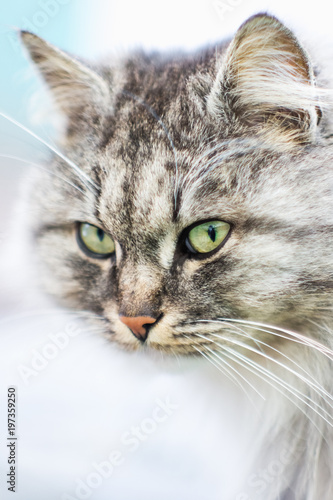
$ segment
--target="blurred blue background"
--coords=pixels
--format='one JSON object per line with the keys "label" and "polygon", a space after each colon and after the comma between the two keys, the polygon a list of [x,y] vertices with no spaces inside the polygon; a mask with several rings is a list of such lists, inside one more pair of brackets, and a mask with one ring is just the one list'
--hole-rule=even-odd
{"label": "blurred blue background", "polygon": [[25,86],[27,69],[29,65],[21,46],[17,30],[24,29],[34,32],[65,48],[70,49],[73,45],[76,36],[74,18],[78,4],[69,0],[53,0],[52,2],[36,0],[14,0],[10,2],[1,2],[1,30],[0,34],[2,41],[0,48],[0,52],[2,71],[2,77],[0,81],[0,96],[1,110],[21,121],[27,121],[28,110],[24,102],[28,92]]}

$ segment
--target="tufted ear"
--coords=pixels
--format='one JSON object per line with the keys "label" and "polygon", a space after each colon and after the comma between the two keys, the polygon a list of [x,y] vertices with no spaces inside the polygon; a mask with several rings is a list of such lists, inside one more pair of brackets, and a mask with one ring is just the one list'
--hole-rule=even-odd
{"label": "tufted ear", "polygon": [[270,140],[281,142],[290,146],[313,141],[321,113],[317,102],[313,70],[308,56],[292,32],[275,18],[264,14],[259,14],[247,20],[238,30],[228,49],[207,102],[208,108],[214,114],[224,114],[226,119],[241,129],[245,127],[255,133],[260,133]]}
{"label": "tufted ear", "polygon": [[72,134],[79,130],[79,124],[86,123],[94,124],[94,117],[98,117],[103,110],[110,104],[110,91],[107,82],[95,72],[80,62],[76,60],[39,37],[27,31],[21,31],[21,37],[22,41],[32,59],[51,92],[54,101],[57,107],[62,113],[66,115],[68,123],[68,133]]}

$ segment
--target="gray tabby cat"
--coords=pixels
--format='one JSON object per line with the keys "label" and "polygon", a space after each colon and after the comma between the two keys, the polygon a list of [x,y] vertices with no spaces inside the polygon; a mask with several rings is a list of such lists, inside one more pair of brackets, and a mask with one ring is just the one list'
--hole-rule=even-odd
{"label": "gray tabby cat", "polygon": [[333,222],[332,169],[333,149],[330,143],[330,122],[325,91],[316,87],[311,59],[293,34],[274,17],[260,14],[244,23],[230,43],[200,51],[193,55],[149,56],[140,53],[99,66],[85,65],[28,32],[22,32],[22,40],[52,93],[56,105],[67,119],[60,152],[55,151],[48,171],[38,172],[31,193],[30,204],[38,214],[31,223],[46,288],[66,306],[94,313],[109,339],[127,349],[158,350],[171,355],[204,356],[235,381],[250,381],[266,391],[267,402],[262,420],[253,439],[259,449],[257,466],[279,455],[283,442],[288,452],[279,481],[255,497],[266,499],[328,500],[333,498],[333,415],[333,322],[332,305],[333,263],[331,245]]}

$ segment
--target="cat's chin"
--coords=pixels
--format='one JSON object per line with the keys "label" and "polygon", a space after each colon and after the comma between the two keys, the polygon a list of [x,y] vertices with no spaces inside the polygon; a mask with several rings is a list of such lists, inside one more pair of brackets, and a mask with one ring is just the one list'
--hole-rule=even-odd
{"label": "cat's chin", "polygon": [[178,357],[190,358],[194,357],[198,357],[198,352],[192,349],[188,345],[181,346],[183,345],[177,345],[173,346],[154,343],[153,343],[142,346],[142,351],[153,357],[171,358]]}
{"label": "cat's chin", "polygon": [[185,336],[181,341],[178,337],[176,339],[162,331],[153,335],[144,342],[137,340],[134,335],[128,332],[124,335],[123,332],[119,332],[115,329],[114,333],[106,333],[106,338],[123,350],[136,353],[142,353],[145,355],[156,358],[169,358],[180,357],[189,358],[187,357],[195,358],[200,357],[200,349],[190,339]]}
{"label": "cat's chin", "polygon": [[167,373],[193,369],[195,372],[200,365],[203,370],[209,369],[209,365],[204,358],[199,356],[197,352],[176,350],[176,348],[172,350],[167,347],[145,344],[139,345],[133,348],[114,342],[111,345],[112,350],[117,350],[120,354],[126,352],[126,355],[133,359],[133,363],[137,360],[158,366],[159,371],[166,371]]}
{"label": "cat's chin", "polygon": [[114,345],[118,348],[129,353],[133,353],[140,356],[147,356],[156,360],[180,358],[195,358],[199,357],[199,353],[190,346],[186,345],[173,345],[154,342],[149,342],[142,343],[138,341],[132,342],[125,342],[117,341],[113,336],[107,335],[106,338]]}

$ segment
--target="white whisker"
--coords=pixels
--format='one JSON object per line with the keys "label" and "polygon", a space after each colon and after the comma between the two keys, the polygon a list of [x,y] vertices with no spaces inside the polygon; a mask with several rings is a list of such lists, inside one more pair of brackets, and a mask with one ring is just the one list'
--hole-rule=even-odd
{"label": "white whisker", "polygon": [[[231,349],[230,348],[224,355],[230,354],[229,358],[258,377],[281,394],[303,413],[319,432],[322,436],[322,431],[318,427],[318,426],[309,415],[305,412],[304,408],[300,407],[295,400],[290,397],[287,393],[278,387],[279,385],[292,394],[299,400],[321,417],[330,427],[333,424],[327,420],[323,415],[305,401],[298,395],[294,393],[293,388],[289,384],[285,384],[279,377],[273,376],[273,374],[263,369],[263,367],[254,362],[237,352]],[[221,346],[224,352],[226,350],[225,346]]]}
{"label": "white whisker", "polygon": [[[252,389],[255,392],[261,397],[264,399],[265,399],[263,395],[244,377],[234,368],[230,365],[229,364],[230,369],[231,369],[236,372],[238,377],[242,378]],[[216,351],[215,351],[211,349],[207,346],[204,347],[212,354],[217,357],[220,361],[224,362],[224,360],[217,355]],[[204,336],[200,334],[196,334],[196,336],[200,337],[207,341],[207,340],[215,344],[217,343],[211,339],[207,338]]]}
{"label": "white whisker", "polygon": [[[234,382],[238,385],[243,388],[243,387],[240,383],[235,376],[236,375],[231,374],[223,364],[217,364],[206,354],[197,347],[194,345],[191,346],[198,352],[222,373],[227,376],[230,380]],[[200,345],[199,342],[198,345]]]}
{"label": "white whisker", "polygon": [[[226,360],[224,354],[220,353],[223,357],[222,358],[214,351],[213,351],[206,346],[203,346],[206,351],[208,350],[208,354],[201,353],[211,364],[221,371],[223,369],[222,374],[224,371],[226,376],[240,388],[253,406],[256,411],[259,411],[254,401],[251,397],[249,393],[239,379],[243,379],[249,387],[253,390],[264,400],[266,399],[246,378],[242,376],[236,368]],[[230,372],[235,372],[235,375]]]}
{"label": "white whisker", "polygon": [[0,154],[0,157],[14,160],[19,161],[23,163],[25,163],[40,169],[41,170],[45,171],[51,175],[58,178],[64,182],[65,183],[69,185],[83,194],[87,194],[83,190],[65,178],[39,164],[14,155]]}
{"label": "white whisker", "polygon": [[[254,391],[258,393],[261,398],[265,399],[263,395],[249,383],[250,382],[238,372],[231,364],[227,362],[225,358],[221,358],[214,352],[206,354],[193,344],[193,341],[189,336],[183,335],[191,341],[191,346],[211,364],[215,367],[224,375],[241,389],[254,407],[256,411],[257,408],[254,402],[239,379],[243,379]],[[207,351],[211,351],[207,346],[203,346],[199,343],[195,342],[195,344],[199,345]],[[219,361],[213,359],[213,355],[219,358]],[[235,375],[230,372],[235,372]]]}
{"label": "white whisker", "polygon": [[[324,399],[325,403],[332,408],[332,406],[323,396],[321,387],[317,385],[312,383],[307,379],[303,377],[297,372],[291,369],[286,365],[277,361],[276,359],[269,356],[264,353],[251,348],[246,344],[245,344],[229,339],[232,343],[241,347],[249,350],[259,355],[264,357],[268,360],[280,366],[294,375],[299,378],[315,391],[315,392],[320,398]],[[300,394],[305,398],[318,407],[331,418],[331,414],[320,405],[314,401],[308,396],[297,389],[293,387],[293,390]],[[291,387],[287,382],[283,381],[286,384]],[[262,369],[268,372],[263,366]],[[280,379],[282,383],[282,379],[278,378]]]}
{"label": "white whisker", "polygon": [[[333,351],[326,346],[315,340],[293,331],[278,327],[256,322],[236,319],[223,318],[219,318],[220,321],[231,323],[240,323],[246,326],[254,326],[258,331],[262,331],[273,335],[305,345],[309,346],[314,348],[326,356],[333,361]],[[270,330],[266,329],[270,327]],[[276,330],[273,333],[272,330]],[[280,331],[281,333],[275,333]],[[259,329],[263,328],[262,330]]]}
{"label": "white whisker", "polygon": [[98,190],[98,187],[86,173],[81,170],[78,166],[57,149],[25,126],[1,111],[0,112],[0,116],[6,119],[25,132],[37,140],[45,146],[56,155],[60,158],[72,168],[76,173],[87,188],[93,192],[94,192],[94,189]]}
{"label": "white whisker", "polygon": [[[30,311],[18,314],[3,318],[0,320],[0,324],[5,324],[13,321],[20,320],[26,318],[32,318],[46,316],[52,316],[59,317],[59,310],[55,310],[51,309],[52,310],[44,310]],[[99,320],[104,321],[103,317],[97,314],[87,311],[63,310],[61,312],[61,316],[66,315],[76,316],[78,320],[79,319],[95,319]]]}
{"label": "white whisker", "polygon": [[[313,401],[310,397],[306,395],[299,390],[291,386],[290,384],[268,370],[251,359],[250,359],[238,352],[226,346],[219,343],[216,343],[217,346],[221,348],[225,351],[242,360],[243,362],[252,367],[279,385],[295,396],[296,398],[302,402],[320,416],[329,425],[333,427],[333,417],[324,409],[317,403]],[[250,346],[236,342],[235,341],[235,345],[238,345],[244,348],[248,348]],[[328,420],[321,412],[325,413],[329,417],[331,421]],[[321,411],[320,411],[312,405],[319,407]],[[295,403],[292,399],[288,398],[294,403]],[[267,380],[264,377],[263,380]],[[259,350],[257,353],[260,354]]]}
{"label": "white whisker", "polygon": [[[232,342],[253,352],[263,357],[281,367],[294,375],[300,379],[317,392],[317,394],[324,398],[326,403],[332,408],[333,408],[332,404],[328,401],[329,398],[333,402],[333,397],[326,389],[319,385],[315,378],[297,363],[292,359],[286,355],[282,352],[270,345],[258,339],[255,339],[239,329],[240,332],[236,330],[235,333],[242,336],[249,338],[254,341],[257,345],[260,344],[272,350],[289,361],[294,365],[300,370],[305,373],[306,377],[305,377],[298,372],[289,367],[283,363],[265,353],[261,348],[257,350],[246,344],[241,343],[229,338],[225,339],[222,335],[214,333],[211,334],[211,336],[217,337],[223,340],[227,340]],[[211,323],[220,323],[220,320],[212,320]],[[231,325],[236,329],[237,329],[237,325]]]}
{"label": "white whisker", "polygon": [[[261,352],[254,350],[252,351],[265,357],[295,375],[299,378],[309,386],[316,390],[316,391],[321,397],[325,397],[325,402],[333,409],[333,405],[328,402],[327,398],[333,401],[333,396],[323,387],[319,385],[317,381],[313,376],[294,360],[285,354],[281,351],[266,343],[259,339],[255,340],[253,337],[249,336],[243,331],[244,335],[236,330],[236,334],[244,336],[266,347],[275,352],[286,359],[290,362],[300,370],[305,373],[308,378],[303,377],[300,373],[293,370],[286,365],[280,362],[275,358],[266,355],[262,349],[260,349]],[[216,334],[212,334],[213,336],[217,336],[222,339],[224,338],[220,335]],[[236,328],[236,325],[232,325]]]}

